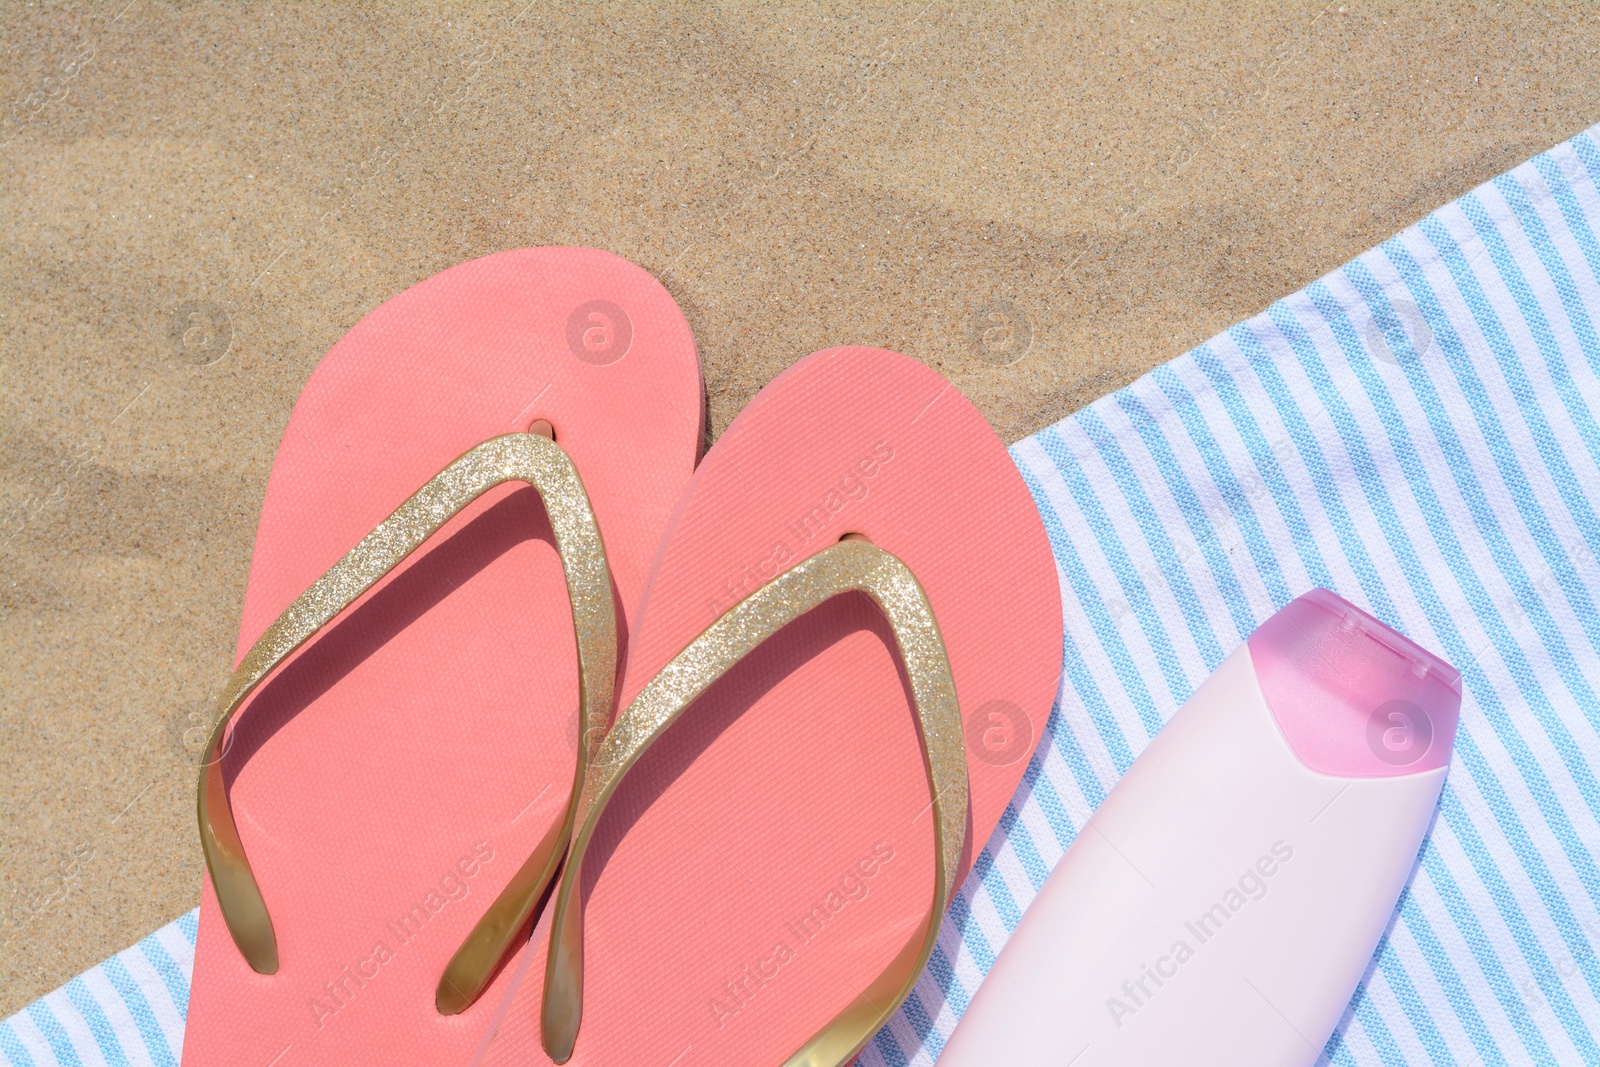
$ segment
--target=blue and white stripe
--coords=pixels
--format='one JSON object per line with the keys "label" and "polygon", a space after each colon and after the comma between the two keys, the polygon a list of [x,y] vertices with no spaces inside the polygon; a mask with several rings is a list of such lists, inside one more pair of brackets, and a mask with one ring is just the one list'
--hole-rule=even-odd
{"label": "blue and white stripe", "polygon": [[[1333,1065],[1600,1064],[1600,495],[1600,126],[1473,192],[1300,292],[1012,449],[1041,510],[1058,564],[1066,626],[1062,690],[1047,734],[996,834],[955,902],[927,974],[901,1012],[862,1055],[868,1067],[931,1063],[1026,907],[1080,827],[1160,726],[1238,642],[1283,603],[1314,585],[1334,589],[1453,661],[1466,680],[1462,724],[1437,820],[1389,930],[1322,1059]],[[0,1024],[0,1061],[10,1064],[174,1064],[178,1061],[195,927],[193,912]]]}
{"label": "blue and white stripe", "polygon": [[177,1067],[180,1061],[198,923],[197,908],[0,1023],[0,1062],[15,1067],[88,1067],[92,1065]]}

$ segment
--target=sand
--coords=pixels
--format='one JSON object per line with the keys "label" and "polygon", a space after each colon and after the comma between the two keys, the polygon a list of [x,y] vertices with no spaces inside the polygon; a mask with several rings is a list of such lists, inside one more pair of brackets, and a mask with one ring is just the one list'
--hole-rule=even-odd
{"label": "sand", "polygon": [[317,360],[363,314],[400,290],[458,261],[517,245],[579,244],[605,247],[655,272],[680,302],[700,340],[715,435],[768,379],[807,351],[841,342],[891,346],[935,366],[975,400],[1007,441],[1043,427],[1288,293],[1475,185],[1600,119],[1600,23],[1583,5],[1108,5],[568,6],[224,6],[115,1],[107,5],[6,4],[0,22],[0,632],[0,1016],[196,905],[202,867],[192,819],[197,728],[228,670],[264,482],[292,402]]}

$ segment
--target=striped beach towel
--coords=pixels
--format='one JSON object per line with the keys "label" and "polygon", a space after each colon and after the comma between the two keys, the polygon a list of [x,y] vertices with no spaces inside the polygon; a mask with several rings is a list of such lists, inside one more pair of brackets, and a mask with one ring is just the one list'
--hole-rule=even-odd
{"label": "striped beach towel", "polygon": [[0,1060],[15,1067],[77,1067],[81,1065],[156,1065],[174,1067],[179,1064],[198,924],[197,908],[74,979],[0,1023]]}
{"label": "striped beach towel", "polygon": [[[1233,648],[1279,607],[1315,585],[1332,589],[1452,661],[1465,679],[1461,726],[1437,819],[1389,928],[1321,1061],[1338,1065],[1600,1064],[1600,563],[1600,126],[1472,192],[1300,292],[1012,448],[1042,513],[1055,551],[1066,622],[1062,689],[1049,728],[1019,793],[954,903],[930,967],[907,1004],[861,1055],[867,1067],[931,1064],[1020,916],[1076,833],[1149,739]],[[0,1054],[9,1064],[173,1064],[178,1057],[195,920],[192,913],[0,1024]]]}

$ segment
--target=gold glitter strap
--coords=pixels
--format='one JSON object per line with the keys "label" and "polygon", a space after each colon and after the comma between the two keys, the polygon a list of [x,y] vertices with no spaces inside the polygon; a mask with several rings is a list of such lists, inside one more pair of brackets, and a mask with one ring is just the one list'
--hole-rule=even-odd
{"label": "gold glitter strap", "polygon": [[571,827],[573,806],[584,783],[586,766],[609,719],[616,670],[616,628],[611,578],[600,533],[581,480],[566,453],[549,438],[531,434],[511,434],[489,440],[464,454],[421,488],[293,602],[250,649],[224,688],[200,777],[197,806],[202,847],[224,920],[236,945],[256,973],[274,974],[278,967],[278,948],[271,919],[238,835],[221,766],[222,739],[232,715],[266,676],[477,497],[508,480],[526,482],[540,493],[553,530],[568,590],[575,629],[580,679],[579,705],[584,726],[577,751],[575,778],[566,811],[469,936],[445,972],[435,999],[441,1011],[460,1011],[480,994],[552,877]]}
{"label": "gold glitter strap", "polygon": [[872,597],[891,625],[912,690],[930,788],[937,867],[932,901],[921,925],[887,968],[829,1023],[786,1061],[785,1067],[838,1067],[851,1059],[911,991],[933,949],[948,897],[955,883],[968,814],[967,772],[958,702],[942,638],[923,590],[910,570],[894,555],[865,541],[846,541],[826,548],[765,584],[723,615],[660,671],[620,715],[596,752],[578,801],[574,836],[556,898],[543,998],[542,1033],[544,1049],[559,1064],[572,1055],[582,1015],[583,961],[582,864],[596,825],[626,772],[690,703],[750,652],[785,625],[839,594],[858,590]]}

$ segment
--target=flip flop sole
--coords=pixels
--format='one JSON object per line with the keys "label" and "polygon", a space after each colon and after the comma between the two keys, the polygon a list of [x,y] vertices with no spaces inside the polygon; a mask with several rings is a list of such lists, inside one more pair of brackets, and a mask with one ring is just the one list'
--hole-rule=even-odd
{"label": "flip flop sole", "polygon": [[[276,928],[282,966],[273,976],[253,973],[229,938],[208,879],[204,888],[184,1064],[465,1063],[508,979],[504,970],[476,1005],[456,1017],[438,1015],[434,989],[454,950],[562,811],[570,791],[578,735],[575,639],[560,563],[542,503],[531,488],[510,484],[485,494],[284,665],[239,713],[222,762],[239,830]],[[620,634],[640,598],[648,564],[695,463],[702,395],[693,339],[672,297],[642,269],[597,249],[545,248],[501,253],[451,268],[393,298],[366,317],[322,359],[294,408],[268,482],[241,624],[240,658],[285,607],[408,496],[461,454],[489,438],[548,420],[584,482],[610,558]]]}
{"label": "flip flop sole", "polygon": [[[571,1063],[779,1064],[861,991],[894,957],[926,914],[935,868],[927,779],[905,680],[887,623],[864,595],[847,595],[828,602],[773,636],[698,699],[628,773],[600,823],[585,866],[585,950],[583,1019]],[[877,349],[839,348],[813,354],[772,382],[731,425],[697,470],[652,571],[620,693],[620,708],[717,617],[763,582],[849,533],[859,533],[901,559],[920,580],[942,631],[965,720],[971,801],[965,868],[995,828],[1041,736],[1059,679],[1062,626],[1058,583],[1041,520],[1014,463],[977,410],[938,374],[903,356]],[[484,1062],[549,1063],[538,1043],[543,960],[534,956]]]}

